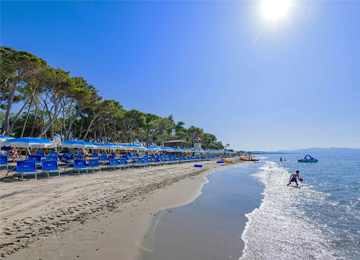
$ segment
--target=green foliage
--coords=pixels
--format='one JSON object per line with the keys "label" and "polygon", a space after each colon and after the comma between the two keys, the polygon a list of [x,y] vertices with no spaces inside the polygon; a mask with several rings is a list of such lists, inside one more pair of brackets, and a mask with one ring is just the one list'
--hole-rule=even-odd
{"label": "green foliage", "polygon": [[[92,142],[117,142],[124,143],[133,142],[140,143],[147,146],[152,145],[163,145],[164,141],[177,139],[191,141],[192,136],[201,138],[203,149],[224,149],[223,144],[216,139],[215,135],[204,132],[202,128],[194,126],[186,128],[183,120],[175,123],[172,115],[164,117],[149,113],[144,113],[135,109],[127,110],[116,100],[103,100],[98,94],[98,90],[81,77],[71,77],[70,72],[48,66],[44,60],[24,51],[18,51],[8,47],[0,47],[0,125],[6,134],[11,134],[17,137],[21,136],[28,137],[42,137],[61,140],[74,139],[84,140]],[[24,107],[16,114],[12,113],[12,103],[20,103]]]}

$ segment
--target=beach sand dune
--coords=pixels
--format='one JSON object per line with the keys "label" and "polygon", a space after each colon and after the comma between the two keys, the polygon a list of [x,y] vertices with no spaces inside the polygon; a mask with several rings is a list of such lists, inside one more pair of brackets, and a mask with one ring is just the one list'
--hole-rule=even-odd
{"label": "beach sand dune", "polygon": [[[201,162],[203,168],[196,168],[192,163],[112,171],[104,171],[86,175],[67,174],[59,178],[47,179],[40,179],[36,181],[27,181],[23,182],[10,179],[2,179],[0,194],[0,222],[1,226],[0,245],[0,253],[2,257],[17,251],[36,241],[41,246],[41,240],[46,241],[51,234],[59,234],[51,237],[64,245],[59,236],[64,236],[61,232],[67,230],[72,226],[82,224],[88,221],[99,222],[99,218],[109,218],[113,212],[113,217],[118,219],[119,212],[128,217],[124,221],[123,227],[119,227],[116,233],[122,233],[134,239],[145,231],[151,219],[147,221],[135,221],[131,217],[136,210],[139,217],[144,213],[137,207],[146,200],[147,210],[152,214],[161,209],[171,206],[175,200],[168,201],[175,193],[182,197],[179,190],[171,188],[171,195],[161,194],[159,198],[149,200],[152,192],[161,188],[165,188],[174,183],[184,179],[189,180],[179,187],[182,192],[186,191],[190,194],[192,189],[199,194],[200,190],[191,188],[191,183],[195,183],[192,176],[204,176],[218,168],[224,168],[219,164],[211,160],[210,162]],[[89,236],[85,234],[79,237],[72,235],[76,241],[88,242]],[[103,227],[92,224],[94,228],[91,232],[101,234]],[[49,243],[48,253],[57,248],[56,243]],[[121,241],[110,237],[116,234],[109,232],[106,237],[112,241]],[[119,255],[119,246],[112,247]],[[126,247],[122,246],[125,254],[134,257],[126,252]],[[199,183],[205,184],[205,177]],[[15,259],[21,259],[21,255],[18,255]],[[135,228],[142,231],[134,232]],[[151,206],[151,203],[156,203],[156,206]],[[28,256],[22,259],[30,259]],[[66,241],[72,240],[68,237]]]}

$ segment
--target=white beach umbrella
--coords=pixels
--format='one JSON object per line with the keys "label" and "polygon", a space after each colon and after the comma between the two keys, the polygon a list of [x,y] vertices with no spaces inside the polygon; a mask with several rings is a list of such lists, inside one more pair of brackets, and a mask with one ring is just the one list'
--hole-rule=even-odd
{"label": "white beach umbrella", "polygon": [[55,147],[56,145],[55,143],[49,140],[37,138],[14,138],[1,143],[1,146],[21,147],[26,148],[46,148]]}
{"label": "white beach umbrella", "polygon": [[65,141],[60,144],[61,147],[73,148],[77,148],[92,149],[96,148],[96,145],[93,144],[88,142],[81,141],[77,141],[73,140],[75,141]]}

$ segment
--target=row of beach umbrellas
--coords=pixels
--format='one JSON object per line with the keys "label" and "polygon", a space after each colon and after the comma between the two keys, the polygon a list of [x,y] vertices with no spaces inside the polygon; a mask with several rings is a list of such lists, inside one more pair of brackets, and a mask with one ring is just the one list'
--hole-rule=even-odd
{"label": "row of beach umbrellas", "polygon": [[49,140],[36,138],[15,138],[8,136],[0,136],[0,147],[7,146],[15,147],[32,148],[53,148],[59,146],[63,148],[73,148],[96,149],[123,150],[147,151],[146,150],[158,152],[192,152],[215,153],[232,153],[228,151],[197,150],[195,149],[184,149],[178,148],[162,147],[152,146],[146,147],[139,145],[122,145],[111,143],[93,143],[75,140],[71,141],[64,141],[58,144]]}

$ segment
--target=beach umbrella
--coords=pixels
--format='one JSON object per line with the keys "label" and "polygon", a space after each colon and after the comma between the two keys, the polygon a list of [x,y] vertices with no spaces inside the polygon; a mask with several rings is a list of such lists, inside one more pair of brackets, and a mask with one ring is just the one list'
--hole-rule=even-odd
{"label": "beach umbrella", "polygon": [[174,150],[172,148],[168,147],[160,147],[161,151],[166,152],[173,152]]}
{"label": "beach umbrella", "polygon": [[126,150],[133,150],[140,151],[144,151],[147,149],[143,146],[139,145],[124,145],[122,146],[126,148]]}
{"label": "beach umbrella", "polygon": [[126,148],[118,144],[108,143],[107,143],[103,145],[103,147],[114,150],[126,150]]}
{"label": "beach umbrella", "polygon": [[37,138],[14,138],[1,143],[1,146],[21,147],[28,148],[47,148],[56,146],[57,145],[53,142],[49,140]]}
{"label": "beach umbrella", "polygon": [[159,147],[153,146],[149,146],[145,148],[148,150],[157,151],[159,151],[162,149]]}
{"label": "beach umbrella", "polygon": [[96,148],[96,145],[93,144],[88,142],[72,140],[70,141],[65,141],[60,144],[60,146],[70,148],[77,148],[92,149]]}

